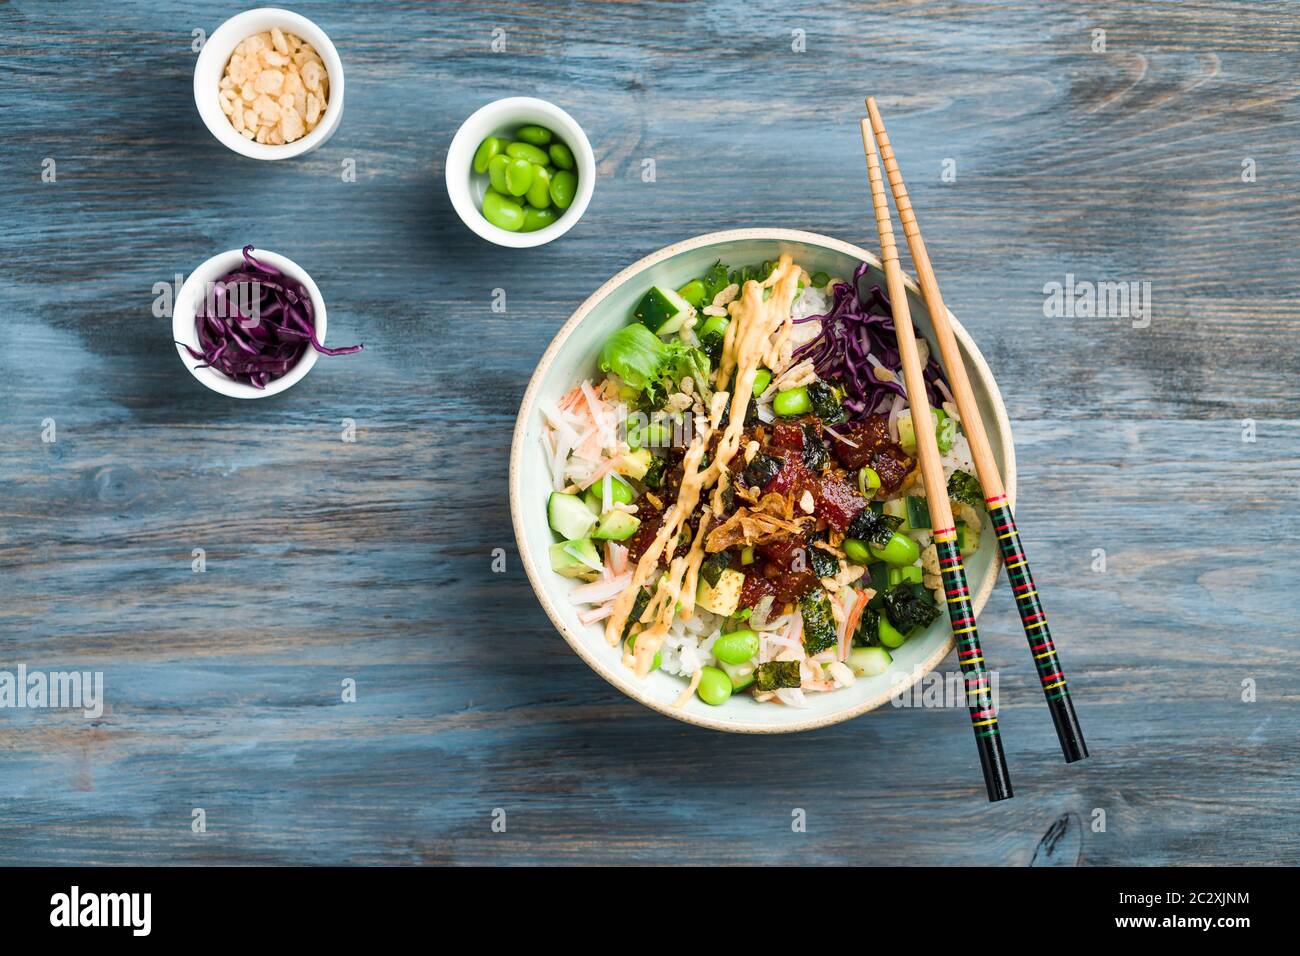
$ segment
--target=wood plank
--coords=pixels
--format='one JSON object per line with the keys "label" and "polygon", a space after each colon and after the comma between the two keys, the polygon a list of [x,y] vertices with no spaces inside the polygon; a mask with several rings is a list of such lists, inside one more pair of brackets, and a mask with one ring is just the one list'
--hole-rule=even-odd
{"label": "wood plank", "polygon": [[[1157,864],[1300,863],[1293,569],[1283,543],[1300,532],[1300,373],[1295,139],[1300,21],[1291,6],[1261,3],[803,2],[303,5],[339,45],[349,80],[341,131],[324,149],[289,164],[257,164],[221,150],[192,108],[190,27],[214,28],[224,11],[181,4],[71,0],[0,7],[0,244],[0,667],[102,669],[108,708],[98,721],[59,711],[0,710],[0,863],[371,863],[772,863]],[[997,591],[981,621],[986,648],[1000,665],[1003,726],[1017,799],[986,805],[964,714],[949,708],[887,708],[849,724],[787,739],[736,738],[676,724],[620,696],[570,653],[537,606],[515,556],[505,491],[509,433],[527,379],[551,335],[593,288],[637,257],[692,234],[750,224],[806,228],[873,246],[856,122],[866,92],[878,95],[946,296],[995,369],[1016,428],[1021,490],[1018,514],[1094,757],[1062,765],[1007,592]],[[151,316],[152,286],[246,240],[287,254],[313,273],[328,302],[332,343],[365,342],[363,354],[322,360],[307,380],[280,397],[237,405],[202,390],[176,362],[167,321]],[[588,216],[560,243],[519,254],[490,247],[463,230],[441,187],[443,153],[457,126],[478,105],[516,92],[543,96],[571,109],[597,148],[600,178]],[[1153,319],[1045,317],[1045,284],[1081,280],[1150,282]],[[488,50],[495,26],[507,30],[507,54]],[[507,573],[491,573],[492,548],[507,549]],[[207,810],[208,833],[190,832],[193,808]],[[206,549],[208,571],[191,573],[192,548]],[[791,832],[792,809],[808,811],[807,833]],[[507,810],[507,833],[490,831],[494,807]],[[58,182],[41,182],[43,158],[56,159]],[[490,311],[494,288],[507,290],[508,312]],[[357,442],[340,441],[342,419],[357,421]],[[41,442],[43,419],[56,420],[58,442]],[[358,702],[341,702],[345,678],[357,680]],[[1106,29],[1107,52],[1092,53],[1093,29]],[[806,31],[807,53],[791,52],[794,29]],[[1064,818],[1056,851],[1041,841]]]}

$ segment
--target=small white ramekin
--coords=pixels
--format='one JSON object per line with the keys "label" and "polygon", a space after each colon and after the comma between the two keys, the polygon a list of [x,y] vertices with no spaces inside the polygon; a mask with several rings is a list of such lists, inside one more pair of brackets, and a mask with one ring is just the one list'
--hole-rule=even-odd
{"label": "small white ramekin", "polygon": [[[316,363],[319,353],[309,345],[296,365],[285,374],[260,389],[246,383],[234,380],[211,368],[195,368],[202,363],[181,346],[199,347],[195,318],[199,306],[203,303],[208,283],[216,281],[244,264],[242,249],[233,249],[211,257],[195,269],[184,282],[173,304],[173,339],[182,362],[195,378],[210,389],[232,398],[247,399],[264,398],[286,390],[304,377]],[[326,308],[319,289],[306,271],[285,256],[256,247],[253,251],[254,257],[280,270],[305,286],[310,295],[313,307],[314,324],[318,341],[324,344],[326,333]]]}
{"label": "small white ramekin", "polygon": [[[250,10],[226,20],[205,42],[195,65],[194,96],[199,113],[210,132],[227,147],[242,155],[261,160],[282,160],[305,154],[324,144],[335,132],[340,122],[344,100],[344,77],[341,59],[331,40],[315,23],[300,15],[283,9],[268,7]],[[312,45],[324,62],[329,80],[329,93],[325,112],[315,129],[295,142],[280,145],[269,145],[248,140],[238,132],[221,108],[219,101],[219,84],[235,47],[248,36],[270,30],[273,26],[295,34]]]}
{"label": "small white ramekin", "polygon": [[[461,126],[453,138],[446,157],[445,176],[449,197],[459,217],[477,235],[498,245],[515,248],[528,248],[542,245],[562,236],[582,217],[592,197],[596,173],[594,152],[584,131],[566,111],[544,100],[528,97],[511,97],[489,103],[472,114]],[[473,157],[482,141],[490,136],[514,139],[515,130],[522,125],[539,125],[550,129],[574,154],[578,179],[577,192],[571,204],[552,225],[533,232],[512,232],[488,223],[481,211],[482,200],[489,185],[488,175],[473,172]]]}

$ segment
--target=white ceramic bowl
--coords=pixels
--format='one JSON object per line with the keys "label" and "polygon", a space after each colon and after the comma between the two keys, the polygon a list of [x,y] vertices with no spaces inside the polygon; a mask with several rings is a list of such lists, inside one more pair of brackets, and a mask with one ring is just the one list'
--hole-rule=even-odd
{"label": "white ceramic bowl", "polygon": [[[173,341],[198,349],[199,345],[195,321],[196,312],[204,299],[208,283],[216,281],[244,263],[242,249],[233,249],[211,257],[195,269],[184,282],[173,305]],[[177,352],[186,368],[205,386],[226,396],[242,399],[264,398],[284,391],[302,379],[316,363],[319,353],[309,345],[300,359],[286,374],[270,382],[262,389],[230,378],[211,368],[195,368],[202,363],[178,344]],[[327,328],[326,308],[319,289],[306,271],[285,256],[256,247],[253,251],[254,257],[294,278],[307,288],[313,305],[314,323],[318,340],[324,345]]]}
{"label": "white ceramic bowl", "polygon": [[[871,265],[864,282],[886,284],[878,259],[863,249],[825,236],[785,229],[746,229],[703,235],[662,249],[626,268],[591,295],[559,331],[540,361],[523,400],[513,436],[509,476],[509,497],[518,549],[531,585],[550,619],[580,657],[611,684],[647,706],[689,723],[732,732],[770,733],[806,730],[832,724],[872,710],[937,666],[955,645],[946,614],[894,652],[894,664],[883,674],[833,692],[809,694],[806,710],[756,701],[745,692],[716,708],[694,697],[681,709],[672,704],[686,686],[685,680],[657,671],[641,681],[621,663],[621,651],[605,644],[602,624],[582,625],[567,595],[577,582],[551,572],[547,551],[555,538],[547,523],[546,501],[552,487],[549,467],[541,444],[541,402],[554,403],[580,379],[598,377],[597,359],[605,337],[628,322],[631,310],[652,283],[675,288],[704,273],[717,259],[734,267],[775,259],[786,251],[809,272],[849,278],[860,261]],[[987,364],[965,330],[953,317],[952,323],[1010,499],[1015,500],[1016,472],[1010,427],[1000,395]],[[985,605],[1001,564],[996,543],[986,522],[979,550],[965,563],[977,613]],[[911,312],[917,328],[934,345],[928,314],[915,286],[909,283]]]}
{"label": "white ceramic bowl", "polygon": [[[305,154],[324,144],[336,131],[342,115],[344,100],[344,77],[341,59],[335,47],[328,37],[315,23],[300,15],[283,9],[269,7],[250,10],[228,19],[207,39],[196,62],[194,77],[194,96],[199,113],[210,132],[227,147],[242,155],[261,160],[282,160]],[[218,97],[220,80],[236,46],[248,36],[269,30],[273,27],[295,34],[312,45],[324,62],[329,80],[329,97],[325,112],[315,129],[296,141],[282,145],[268,145],[248,140],[238,132],[221,109]]]}
{"label": "white ceramic bowl", "polygon": [[[459,217],[477,235],[498,245],[515,248],[538,247],[564,235],[583,215],[593,194],[596,174],[594,152],[583,130],[566,111],[544,100],[527,97],[513,97],[495,101],[480,108],[465,121],[454,136],[446,157],[445,176],[449,197]],[[551,226],[532,232],[510,232],[487,222],[481,211],[482,201],[489,184],[488,175],[474,173],[472,165],[473,156],[484,139],[491,136],[513,139],[518,127],[531,124],[545,126],[574,153],[578,178],[577,192],[569,207]]]}

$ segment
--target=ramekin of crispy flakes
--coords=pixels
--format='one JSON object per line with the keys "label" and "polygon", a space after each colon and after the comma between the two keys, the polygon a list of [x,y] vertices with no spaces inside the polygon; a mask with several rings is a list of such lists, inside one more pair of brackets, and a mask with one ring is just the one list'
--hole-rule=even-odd
{"label": "ramekin of crispy flakes", "polygon": [[220,80],[219,100],[221,108],[235,129],[246,139],[269,145],[282,145],[294,142],[311,132],[321,121],[329,106],[329,76],[323,61],[312,45],[294,34],[273,27],[268,31],[256,33],[242,40],[235,48]]}

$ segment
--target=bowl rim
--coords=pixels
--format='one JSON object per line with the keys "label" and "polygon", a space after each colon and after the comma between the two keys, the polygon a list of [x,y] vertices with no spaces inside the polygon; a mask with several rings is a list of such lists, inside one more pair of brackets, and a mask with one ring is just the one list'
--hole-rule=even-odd
{"label": "bowl rim", "polygon": [[[450,201],[462,223],[480,238],[506,248],[536,248],[564,236],[585,214],[594,193],[596,174],[595,153],[583,128],[567,111],[552,102],[535,97],[513,96],[491,101],[478,108],[460,124],[449,145],[444,161],[444,179]],[[473,155],[479,144],[470,138],[471,128],[480,124],[488,129],[511,124],[510,115],[529,110],[544,114],[552,124],[563,127],[564,141],[574,153],[578,165],[579,181],[578,191],[568,209],[551,225],[533,232],[510,232],[488,222],[473,199],[469,185]]]}
{"label": "bowl rim", "polygon": [[[303,15],[278,7],[269,6],[250,9],[227,18],[207,38],[195,61],[193,87],[196,107],[202,121],[214,138],[234,152],[253,159],[271,161],[290,159],[314,150],[330,139],[340,123],[343,108],[345,80],[341,56],[327,33],[316,23]],[[329,80],[330,94],[324,121],[309,133],[292,143],[277,145],[257,143],[242,136],[220,110],[218,85],[201,81],[201,76],[220,47],[225,46],[230,36],[234,35],[234,41],[229,43],[230,51],[250,34],[270,29],[269,25],[257,30],[247,28],[239,32],[248,20],[278,20],[273,25],[287,28],[312,44],[325,64]],[[226,63],[219,64],[218,81]],[[228,61],[231,53],[226,51],[223,61]]]}
{"label": "bowl rim", "polygon": [[[588,651],[580,637],[570,632],[540,582],[540,572],[526,546],[521,517],[520,463],[526,430],[544,376],[572,333],[607,295],[640,272],[678,254],[720,242],[743,240],[803,242],[828,248],[859,259],[876,269],[884,268],[878,257],[858,246],[835,238],[803,230],[758,227],[712,232],[670,244],[628,265],[587,297],[558,331],[539,361],[522,399],[512,437],[508,479],[510,509],[517,550],[534,594],[556,630],[584,662],[601,677],[632,699],[660,713],[689,724],[732,733],[771,734],[803,732],[837,724],[874,710],[898,693],[909,688],[934,669],[956,646],[950,630],[939,648],[901,680],[879,694],[855,706],[835,713],[778,723],[729,720],[691,712],[651,699],[631,673],[621,673]],[[958,342],[970,360],[972,377],[992,383],[989,397],[994,415],[993,426],[1001,439],[1006,456],[1004,475],[1008,503],[1014,508],[1016,496],[1016,463],[1010,423],[992,372],[972,338],[949,309],[947,314]],[[1003,559],[997,553],[989,573],[973,596],[972,605],[978,616],[1000,575]],[[904,276],[907,289],[919,297],[919,288],[910,276]]]}
{"label": "bowl rim", "polygon": [[[172,336],[178,357],[193,377],[208,388],[228,397],[247,400],[265,398],[281,393],[299,382],[316,364],[320,353],[310,346],[296,365],[262,389],[232,379],[210,368],[195,368],[191,363],[197,361],[183,347],[181,342],[197,348],[198,340],[194,322],[196,309],[192,306],[200,284],[218,278],[243,263],[243,247],[215,254],[198,266],[186,277],[172,304]],[[259,247],[253,247],[255,257],[299,280],[311,296],[317,340],[324,345],[327,333],[327,310],[320,290],[308,272],[287,256]]]}

